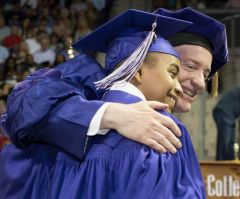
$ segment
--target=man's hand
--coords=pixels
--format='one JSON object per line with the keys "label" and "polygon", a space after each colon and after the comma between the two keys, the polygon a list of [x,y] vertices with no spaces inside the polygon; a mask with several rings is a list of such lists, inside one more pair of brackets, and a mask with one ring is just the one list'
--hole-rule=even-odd
{"label": "man's hand", "polygon": [[114,129],[118,131],[123,136],[146,145],[151,148],[160,152],[164,152],[168,151],[172,153],[176,153],[177,149],[182,147],[180,140],[175,136],[181,136],[181,133],[178,127],[173,120],[166,116],[159,114],[156,110],[161,110],[166,109],[168,105],[159,102],[151,101],[145,101],[132,104],[121,104],[113,103],[108,106],[103,116],[101,123],[101,129],[105,128]]}

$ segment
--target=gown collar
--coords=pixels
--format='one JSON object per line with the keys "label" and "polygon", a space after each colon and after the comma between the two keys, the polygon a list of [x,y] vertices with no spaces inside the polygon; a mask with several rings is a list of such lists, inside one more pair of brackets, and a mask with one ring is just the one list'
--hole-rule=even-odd
{"label": "gown collar", "polygon": [[128,82],[122,82],[120,83],[114,83],[110,88],[111,91],[122,91],[130,94],[140,98],[141,99],[145,101],[146,101],[146,99],[142,92],[135,86],[132,84]]}

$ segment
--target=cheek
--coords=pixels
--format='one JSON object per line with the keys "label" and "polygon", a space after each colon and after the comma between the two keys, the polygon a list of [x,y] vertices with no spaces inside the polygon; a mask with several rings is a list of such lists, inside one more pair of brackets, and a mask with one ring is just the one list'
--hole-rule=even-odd
{"label": "cheek", "polygon": [[144,78],[142,79],[142,83],[140,89],[143,93],[145,96],[147,100],[160,100],[156,97],[159,95],[159,83],[156,78],[155,75],[152,74],[149,76],[145,74],[144,73]]}
{"label": "cheek", "polygon": [[171,78],[173,77],[167,76],[166,75],[165,82],[163,89],[165,93],[165,95],[171,90],[175,88],[175,81]]}
{"label": "cheek", "polygon": [[172,79],[166,78],[166,76],[164,76],[160,77],[156,75],[152,75],[147,84],[144,85],[146,85],[145,89],[147,94],[146,98],[149,100],[153,100],[162,101],[164,100],[167,94],[173,87],[174,81],[173,83]]}
{"label": "cheek", "polygon": [[185,81],[189,79],[191,77],[191,73],[190,72],[183,69],[182,68],[179,72],[178,79],[180,84],[181,84]]}

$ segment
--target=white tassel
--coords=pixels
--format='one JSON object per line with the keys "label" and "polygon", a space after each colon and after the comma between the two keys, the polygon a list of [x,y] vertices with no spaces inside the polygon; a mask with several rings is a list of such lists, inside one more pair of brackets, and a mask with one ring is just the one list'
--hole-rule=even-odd
{"label": "white tassel", "polygon": [[129,82],[137,71],[141,68],[140,67],[144,60],[155,35],[154,29],[155,30],[157,24],[156,21],[152,24],[152,29],[144,40],[136,50],[114,71],[106,77],[100,81],[94,82],[97,89],[107,89],[115,83]]}

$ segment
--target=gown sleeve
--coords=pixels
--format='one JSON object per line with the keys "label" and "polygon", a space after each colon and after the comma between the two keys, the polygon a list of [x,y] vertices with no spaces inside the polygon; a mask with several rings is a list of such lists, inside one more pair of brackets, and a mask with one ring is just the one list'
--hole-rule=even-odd
{"label": "gown sleeve", "polygon": [[104,102],[91,99],[99,98],[100,94],[95,91],[93,82],[103,78],[104,74],[97,62],[85,54],[58,66],[53,69],[42,69],[32,74],[25,80],[17,85],[8,97],[7,111],[2,115],[1,120],[2,127],[9,136],[12,142],[17,146],[21,148],[25,148],[31,144],[41,142],[55,146],[71,154],[80,158],[82,157],[87,137],[87,132],[91,119]]}

